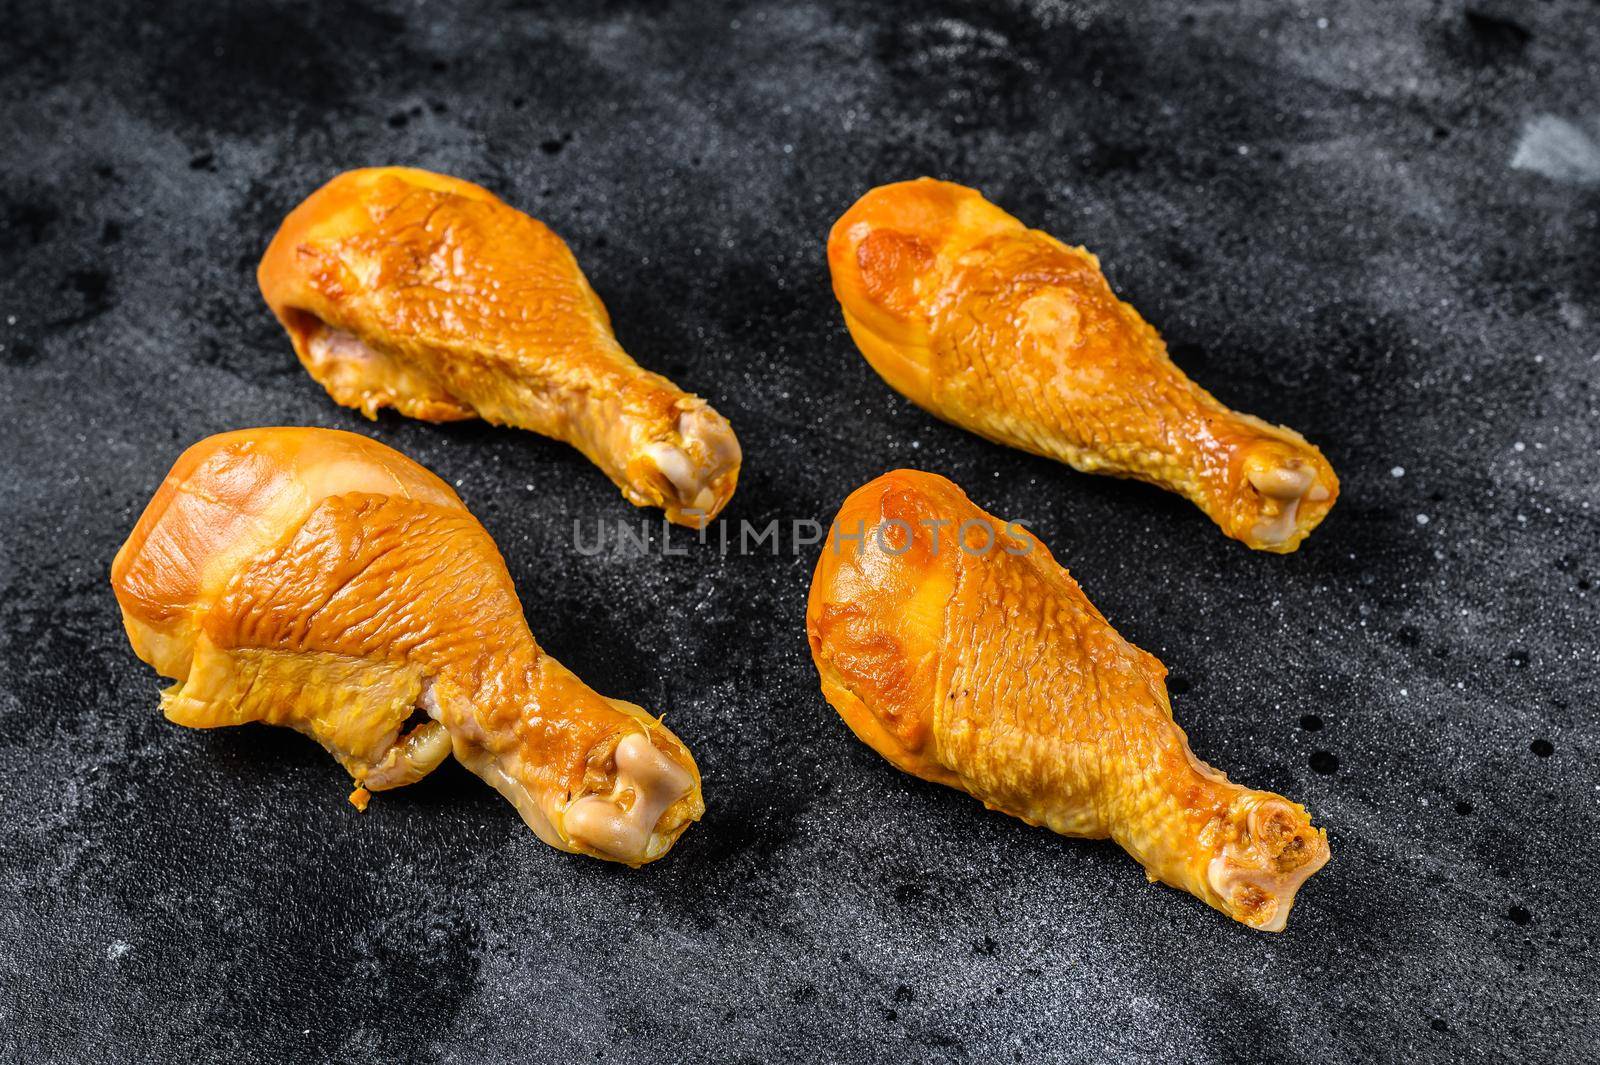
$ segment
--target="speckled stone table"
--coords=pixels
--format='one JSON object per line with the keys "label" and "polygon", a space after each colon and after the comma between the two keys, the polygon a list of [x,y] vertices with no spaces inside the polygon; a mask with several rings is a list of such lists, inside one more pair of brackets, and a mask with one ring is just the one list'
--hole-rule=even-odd
{"label": "speckled stone table", "polygon": [[[1600,541],[1600,11],[1592,3],[1150,4],[486,4],[448,14],[440,4],[0,2],[0,748],[0,1059],[23,1062],[204,1061],[1594,1061],[1597,1043]],[[713,399],[741,432],[747,468],[729,520],[827,519],[849,489],[903,464],[949,474],[991,511],[1030,522],[1119,629],[1170,666],[1175,709],[1199,753],[1243,781],[1303,800],[1329,829],[1334,861],[1305,888],[1285,935],[1257,935],[1143,876],[1115,846],[1058,839],[899,774],[851,736],[818,693],[801,620],[813,556],[626,547],[579,555],[572,523],[638,517],[575,451],[521,432],[360,417],[335,407],[299,367],[255,291],[253,266],[282,214],[340,168],[407,162],[481,181],[568,239],[636,357]],[[491,791],[454,765],[355,814],[340,769],[308,740],[262,727],[196,733],[162,721],[155,675],[129,652],[106,579],[110,557],[179,450],[214,431],[272,423],[338,426],[375,435],[446,476],[499,540],[541,642],[600,690],[665,712],[703,767],[709,812],[666,860],[637,872],[553,853]],[[852,348],[828,289],[822,241],[831,220],[870,185],[925,173],[973,184],[1024,219],[1099,252],[1114,285],[1167,335],[1181,366],[1230,403],[1305,431],[1343,475],[1341,503],[1298,555],[1252,555],[1178,499],[1139,485],[1083,476],[939,424],[887,390]]]}

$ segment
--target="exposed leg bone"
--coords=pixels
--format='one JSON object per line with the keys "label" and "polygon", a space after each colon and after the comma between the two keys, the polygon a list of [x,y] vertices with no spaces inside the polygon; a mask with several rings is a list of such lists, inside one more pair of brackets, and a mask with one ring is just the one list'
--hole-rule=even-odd
{"label": "exposed leg bone", "polygon": [[646,446],[644,453],[671,487],[676,499],[676,506],[669,506],[669,518],[673,512],[695,511],[708,516],[728,491],[723,482],[737,471],[742,457],[739,445],[726,419],[701,403],[679,413],[675,428],[676,439],[657,442]]}
{"label": "exposed leg bone", "polygon": [[608,796],[588,795],[573,802],[565,812],[564,827],[569,840],[632,865],[647,859],[650,841],[663,812],[691,790],[693,781],[688,772],[656,747],[644,733],[633,733],[620,740],[615,753],[617,771],[614,789]]}
{"label": "exposed leg bone", "polygon": [[1246,476],[1250,484],[1262,498],[1261,518],[1252,530],[1252,535],[1266,545],[1282,544],[1296,532],[1299,509],[1302,501],[1320,502],[1328,499],[1329,491],[1318,483],[1316,468],[1299,457],[1279,455],[1271,451],[1250,455],[1246,462]]}
{"label": "exposed leg bone", "polygon": [[1212,889],[1228,903],[1237,919],[1262,931],[1283,931],[1298,888],[1330,859],[1325,837],[1304,825],[1303,811],[1279,797],[1263,799],[1254,794],[1245,794],[1236,802],[1224,831],[1231,834],[1220,855],[1211,861],[1206,875]]}
{"label": "exposed leg bone", "polygon": [[451,752],[451,740],[448,730],[437,721],[428,721],[416,727],[391,748],[386,758],[367,775],[362,784],[371,791],[389,790],[416,782],[438,767]]}

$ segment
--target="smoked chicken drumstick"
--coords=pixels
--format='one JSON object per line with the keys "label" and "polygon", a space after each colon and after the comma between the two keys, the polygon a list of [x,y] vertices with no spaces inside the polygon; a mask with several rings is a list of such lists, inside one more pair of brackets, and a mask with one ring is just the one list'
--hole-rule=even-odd
{"label": "smoked chicken drumstick", "polygon": [[[358,782],[352,801],[364,807],[368,793],[418,781],[451,754],[509,799],[540,838],[555,848],[636,865],[659,858],[703,811],[698,769],[685,746],[653,716],[633,704],[601,697],[541,649],[530,632],[504,562],[488,534],[443,481],[397,452],[359,435],[320,429],[272,428],[227,433],[202,440],[181,455],[114,560],[111,579],[135,653],[175,683],[162,694],[162,709],[173,723],[202,728],[258,721],[295,728],[321,743]],[[419,707],[427,718],[407,728]]]}
{"label": "smoked chicken drumstick", "polygon": [[815,570],[806,617],[808,639],[826,697],[857,736],[906,773],[967,791],[990,807],[1069,836],[1113,839],[1144,866],[1149,878],[1180,888],[1246,925],[1270,932],[1284,928],[1297,888],[1329,858],[1326,840],[1302,807],[1277,795],[1241,787],[1197,759],[1170,711],[1162,663],[1120,637],[1041,542],[1019,526],[1000,522],[976,506],[950,481],[932,474],[900,469],[870,482],[845,500]]}
{"label": "smoked chicken drumstick", "polygon": [[1141,479],[1179,493],[1197,505],[1230,536],[1260,551],[1292,552],[1333,506],[1339,482],[1322,453],[1296,432],[1228,409],[1174,366],[1158,333],[1112,292],[1094,255],[1027,227],[968,187],[927,179],[876,187],[854,204],[833,226],[827,250],[834,287],[850,332],[870,364],[892,386],[929,412],[986,438],[1067,463],[1079,470]]}
{"label": "smoked chicken drumstick", "polygon": [[565,243],[546,226],[469,182],[421,170],[393,167],[346,171],[314,193],[288,215],[260,263],[258,279],[263,296],[287,331],[303,365],[337,402],[372,416],[383,406],[435,423],[476,417],[537,432],[572,444],[604,471],[634,505],[663,507],[672,521],[698,528],[720,511],[734,492],[742,453],[728,422],[704,401],[636,364],[615,340],[608,315]]}

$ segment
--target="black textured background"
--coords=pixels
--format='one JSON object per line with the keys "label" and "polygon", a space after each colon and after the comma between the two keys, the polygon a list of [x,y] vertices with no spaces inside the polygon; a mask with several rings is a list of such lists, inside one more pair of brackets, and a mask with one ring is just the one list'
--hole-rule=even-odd
{"label": "black textured background", "polygon": [[[1600,8],[1593,3],[944,3],[444,5],[0,0],[0,1020],[4,1061],[1152,1061],[1595,1060],[1597,1022],[1597,645],[1600,256]],[[911,464],[953,476],[984,507],[1031,523],[1122,632],[1169,664],[1177,714],[1201,754],[1244,782],[1302,799],[1331,833],[1333,862],[1305,888],[1284,936],[1257,935],[1143,876],[1115,846],[1060,839],[898,774],[852,738],[818,693],[801,620],[812,558],[572,551],[572,521],[639,516],[575,451],[518,431],[361,418],[334,406],[300,368],[256,292],[253,267],[282,214],[343,167],[418,164],[484,183],[568,239],[637,359],[711,398],[740,431],[747,465],[728,519],[828,518],[847,491],[889,467]],[[637,872],[550,851],[492,791],[454,765],[356,815],[337,765],[304,738],[260,727],[197,733],[163,722],[156,677],[129,652],[106,579],[110,557],[180,449],[214,431],[279,422],[370,432],[450,479],[502,546],[540,641],[598,689],[663,711],[702,765],[709,812],[666,860]],[[1099,252],[1114,285],[1166,334],[1182,366],[1231,404],[1303,430],[1343,476],[1342,501],[1296,556],[1252,555],[1175,497],[1025,457],[937,423],[890,392],[853,350],[827,286],[823,234],[866,187],[925,173],[973,184],[1025,220]]]}

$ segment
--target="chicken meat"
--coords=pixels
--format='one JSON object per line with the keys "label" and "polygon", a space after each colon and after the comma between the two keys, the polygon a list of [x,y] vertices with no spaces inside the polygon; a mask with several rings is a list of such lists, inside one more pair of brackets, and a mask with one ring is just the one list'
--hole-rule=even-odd
{"label": "chicken meat", "polygon": [[1282,931],[1299,886],[1329,858],[1325,832],[1313,827],[1303,807],[1275,794],[1242,787],[1196,758],[1170,710],[1162,663],[1119,636],[1039,540],[1017,523],[1001,522],[975,505],[950,480],[926,473],[900,469],[871,481],[845,500],[817,564],[806,613],[807,635],[825,695],[857,736],[906,773],[966,791],[990,807],[1067,836],[1112,839],[1144,866],[1148,877],[1182,889],[1249,927]]}
{"label": "chicken meat", "polygon": [[1229,535],[1256,550],[1292,552],[1329,511],[1338,495],[1339,481],[1322,453],[1294,430],[1232,411],[1174,366],[1157,331],[1112,292],[1094,255],[1024,225],[970,188],[929,178],[877,187],[857,201],[833,226],[827,249],[833,284],[849,330],[868,362],[892,387],[937,416],[991,440],[1070,464],[1078,470],[1140,479],[1177,492],[1195,504]]}
{"label": "chicken meat", "polygon": [[608,314],[565,243],[545,225],[469,182],[421,170],[390,167],[348,171],[330,181],[289,213],[259,264],[261,293],[286,330],[303,365],[337,402],[372,416],[383,407],[433,423],[479,417],[495,424],[520,427],[568,442],[599,466],[635,505],[663,507],[672,522],[700,528],[726,505],[735,488],[742,453],[729,423],[703,400],[633,362],[614,337]]}
{"label": "chicken meat", "polygon": [[451,754],[511,801],[530,828],[554,848],[636,865],[661,857],[703,809],[698,768],[683,742],[639,706],[600,696],[540,648],[530,632],[506,567],[490,536],[443,481],[397,452],[360,435],[322,429],[266,428],[221,434],[201,441],[180,456],[114,560],[111,579],[135,653],[175,682],[160,697],[166,718],[198,729],[260,721],[295,728],[323,745],[357,781],[351,801],[364,809],[370,793],[418,781]]}

